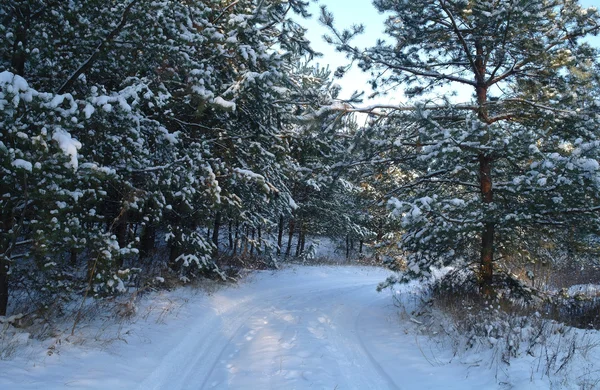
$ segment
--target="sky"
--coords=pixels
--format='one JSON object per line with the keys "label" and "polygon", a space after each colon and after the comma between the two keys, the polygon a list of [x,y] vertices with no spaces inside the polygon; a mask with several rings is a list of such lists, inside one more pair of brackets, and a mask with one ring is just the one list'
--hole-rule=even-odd
{"label": "sky", "polygon": [[[354,24],[362,24],[365,28],[365,32],[354,40],[353,44],[360,47],[367,47],[373,45],[378,37],[383,37],[385,16],[381,14],[374,8],[369,0],[322,0],[318,2],[311,2],[310,11],[312,15],[311,19],[303,22],[308,29],[306,34],[311,43],[314,50],[323,54],[323,57],[314,60],[322,66],[328,66],[333,72],[340,66],[346,66],[349,62],[343,53],[336,52],[334,48],[323,40],[323,35],[329,35],[329,30],[317,21],[320,15],[320,5],[325,5],[334,16],[334,25],[339,29],[348,28]],[[373,92],[368,84],[369,76],[355,66],[341,79],[336,82],[342,86],[340,98],[345,99],[349,98],[355,90],[365,90],[367,95]],[[392,97],[382,99],[387,102],[397,100]]]}
{"label": "sky", "polygon": [[[318,22],[320,11],[320,5],[325,5],[334,16],[334,25],[339,29],[348,28],[354,24],[362,24],[365,28],[365,32],[353,41],[354,46],[365,47],[372,46],[378,38],[383,37],[385,16],[377,12],[369,0],[312,0],[310,10],[313,18],[300,22],[307,27],[307,37],[311,42],[313,49],[323,54],[323,57],[314,60],[322,66],[328,65],[333,72],[337,67],[346,65],[350,62],[343,53],[336,52],[334,48],[323,40],[322,36],[329,33],[328,29]],[[348,99],[355,90],[364,91],[366,96],[373,92],[368,84],[369,75],[362,72],[355,65],[343,78],[336,81],[342,88],[339,98]],[[397,104],[406,101],[400,91],[392,91],[387,96],[369,100],[369,104]],[[581,5],[585,7],[599,6],[599,0],[580,0]],[[471,91],[464,90],[463,92],[459,91],[458,99],[464,101],[469,99]],[[600,48],[600,36],[591,38],[590,42]]]}

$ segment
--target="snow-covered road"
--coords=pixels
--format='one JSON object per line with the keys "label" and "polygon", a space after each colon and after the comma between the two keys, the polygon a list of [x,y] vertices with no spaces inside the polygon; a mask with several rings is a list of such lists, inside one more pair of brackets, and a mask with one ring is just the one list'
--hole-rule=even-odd
{"label": "snow-covered road", "polygon": [[[255,274],[239,286],[220,289],[211,294],[189,288],[153,294],[139,305],[137,319],[131,323],[109,325],[97,323],[82,328],[78,337],[59,337],[44,343],[33,341],[12,360],[0,361],[0,389],[190,389],[358,389],[499,389],[493,373],[453,361],[452,352],[438,347],[427,337],[414,335],[414,326],[393,304],[390,291],[376,292],[376,286],[389,274],[386,270],[369,267],[296,267],[274,272],[264,271]],[[511,388],[535,389],[528,372],[524,372],[522,385]],[[92,339],[110,339],[112,334],[119,334],[117,339],[101,348]],[[415,287],[404,286],[401,295],[407,297]]]}
{"label": "snow-covered road", "polygon": [[[249,389],[292,389],[296,388],[355,389],[393,389],[398,387],[369,351],[364,340],[368,339],[369,325],[373,319],[363,314],[373,307],[380,307],[391,304],[388,294],[376,294],[375,285],[382,280],[382,271],[340,268],[335,274],[322,271],[308,279],[297,274],[283,282],[272,280],[263,287],[233,294],[217,294],[211,298],[217,315],[200,318],[189,327],[187,335],[164,355],[149,377],[139,385],[139,389],[207,389],[218,388]],[[391,325],[393,318],[385,320]],[[268,282],[264,279],[255,283]]]}

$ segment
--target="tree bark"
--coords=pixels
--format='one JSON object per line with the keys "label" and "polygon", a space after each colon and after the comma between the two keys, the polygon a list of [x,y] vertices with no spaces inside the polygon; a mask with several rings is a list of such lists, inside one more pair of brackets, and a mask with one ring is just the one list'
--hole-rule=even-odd
{"label": "tree bark", "polygon": [[349,258],[350,250],[350,238],[349,234],[347,234],[346,239],[346,260],[350,259]]}
{"label": "tree bark", "polygon": [[296,246],[296,252],[295,256],[298,257],[300,256],[301,245],[302,237],[302,233],[304,222],[302,221],[300,221],[300,227],[298,233],[298,238]]}
{"label": "tree bark", "polygon": [[261,252],[262,238],[262,229],[260,223],[257,228],[258,238],[257,252],[259,255],[262,251]]}
{"label": "tree bark", "polygon": [[[377,243],[376,248],[378,248],[378,246],[380,243],[383,237],[383,220],[380,220],[378,226],[377,236],[376,239]],[[378,263],[380,261],[380,257],[379,250],[376,249],[375,252],[375,259]]]}
{"label": "tree bark", "polygon": [[5,316],[7,312],[8,301],[9,295],[9,280],[8,275],[9,265],[8,261],[0,260],[0,316]]}
{"label": "tree bark", "polygon": [[[480,280],[482,291],[485,295],[492,295],[493,269],[494,239],[495,226],[489,215],[484,215],[484,225],[481,235],[481,249]],[[474,71],[476,84],[475,88],[478,106],[478,114],[479,120],[487,124],[490,123],[487,106],[487,98],[488,86],[485,80],[486,68],[483,43],[478,40],[475,43],[476,54]],[[484,213],[490,213],[486,205],[493,203],[493,187],[491,173],[492,157],[483,153],[478,154],[479,166],[479,175],[480,189],[485,210]],[[488,139],[483,139],[482,143],[488,142]]]}
{"label": "tree bark", "polygon": [[156,231],[155,227],[148,223],[143,227],[143,232],[141,237],[140,248],[140,258],[142,259],[147,258],[153,254],[155,249],[155,245]]}
{"label": "tree bark", "polygon": [[217,210],[215,217],[213,231],[212,237],[212,241],[214,245],[213,252],[213,257],[214,257],[218,256],[219,234],[221,219],[221,212]]}
{"label": "tree bark", "polygon": [[[123,211],[119,218],[119,219],[115,227],[115,232],[119,246],[120,248],[124,248],[127,244],[128,228],[128,211]],[[123,256],[117,256],[116,263],[119,268],[123,267]]]}
{"label": "tree bark", "polygon": [[170,248],[169,259],[169,263],[173,269],[177,269],[176,261],[177,259],[181,254],[181,248],[177,245],[175,243],[171,243]]}
{"label": "tree bark", "polygon": [[235,234],[233,250],[233,253],[234,257],[237,253],[237,251],[239,244],[239,222],[236,218]]}
{"label": "tree bark", "polygon": [[72,268],[77,266],[77,250],[76,248],[72,248],[70,249],[69,258],[69,262]]}
{"label": "tree bark", "polygon": [[248,252],[248,244],[249,232],[249,228],[250,227],[246,226],[244,235],[242,238],[244,245],[243,243],[244,248],[243,249],[242,256],[246,256],[246,255]]}
{"label": "tree bark", "polygon": [[233,222],[230,218],[228,225],[228,235],[229,247],[230,251],[232,249],[234,245],[233,240],[233,231],[232,233],[233,227]]}
{"label": "tree bark", "polygon": [[281,255],[282,243],[282,239],[284,227],[284,219],[283,215],[280,215],[278,229],[278,239],[277,246],[278,244],[277,253],[278,256]]}
{"label": "tree bark", "polygon": [[25,70],[26,56],[27,34],[30,24],[30,11],[28,6],[26,7],[21,7],[20,11],[25,19],[21,21],[21,25],[17,30],[13,47],[13,53],[11,61],[11,65],[15,73],[20,76],[24,76]]}
{"label": "tree bark", "polygon": [[295,225],[295,223],[294,219],[291,219],[290,222],[289,226],[289,230],[287,246],[285,255],[286,257],[290,256],[291,252],[292,243]]}
{"label": "tree bark", "polygon": [[[495,227],[494,223],[489,220],[489,216],[484,215],[485,222],[481,236],[481,262],[480,275],[482,288],[484,295],[491,295],[491,290],[493,274],[494,235]],[[480,163],[479,174],[480,185],[482,197],[484,204],[492,204],[493,198],[491,172],[491,159],[481,153],[478,158]]]}
{"label": "tree bark", "polygon": [[305,223],[304,222],[302,227],[301,234],[301,254],[304,254],[305,250],[305,244],[306,240],[307,224]]}

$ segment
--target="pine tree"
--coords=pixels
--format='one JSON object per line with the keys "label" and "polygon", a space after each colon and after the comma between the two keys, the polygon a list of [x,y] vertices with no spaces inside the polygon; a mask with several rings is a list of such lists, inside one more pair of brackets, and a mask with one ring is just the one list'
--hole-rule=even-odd
{"label": "pine tree", "polygon": [[[530,233],[541,228],[557,231],[596,226],[595,211],[600,204],[597,194],[597,110],[589,91],[598,85],[592,74],[597,52],[580,39],[589,34],[597,34],[600,29],[598,13],[593,9],[582,9],[575,0],[535,1],[405,1],[377,0],[373,3],[379,11],[391,13],[386,22],[387,39],[364,51],[353,48],[349,40],[363,29],[358,25],[350,31],[339,32],[333,29],[333,18],[325,9],[321,20],[331,27],[335,37],[329,39],[358,61],[360,68],[373,73],[373,87],[385,89],[399,84],[407,97],[430,96],[411,107],[397,107],[367,130],[383,143],[389,146],[386,152],[397,171],[397,186],[389,204],[404,226],[402,245],[408,253],[408,271],[414,276],[427,275],[431,266],[471,263],[479,257],[479,279],[484,293],[490,293],[496,260],[528,250]],[[436,91],[457,85],[472,89],[475,100],[463,104],[431,97]]]}
{"label": "pine tree", "polygon": [[[291,19],[292,14],[307,15],[305,1],[238,1],[225,4],[219,0],[181,2],[132,0],[109,3],[91,0],[72,3],[46,0],[10,0],[0,7],[0,70],[2,75],[0,96],[2,168],[1,221],[0,314],[5,314],[9,272],[14,279],[19,271],[59,291],[62,284],[52,279],[66,272],[76,276],[77,283],[89,285],[97,296],[123,291],[130,271],[154,260],[155,243],[166,239],[171,251],[171,265],[185,277],[198,272],[218,272],[213,258],[215,237],[207,238],[203,230],[224,215],[242,215],[259,229],[267,217],[291,209],[283,166],[288,163],[286,133],[292,104],[288,102],[291,64],[301,56],[312,53],[301,27]],[[38,271],[27,273],[35,261]],[[16,242],[20,245],[18,253],[12,250]]]}

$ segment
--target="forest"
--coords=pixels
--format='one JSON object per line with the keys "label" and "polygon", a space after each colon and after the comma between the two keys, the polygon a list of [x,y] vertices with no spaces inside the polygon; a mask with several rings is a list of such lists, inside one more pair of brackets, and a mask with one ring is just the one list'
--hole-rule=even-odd
{"label": "forest", "polygon": [[[108,298],[147,287],[160,288],[159,282],[185,283],[198,278],[232,279],[239,268],[269,268],[290,260],[315,261],[311,237],[323,237],[343,244],[345,257],[387,266],[395,272],[380,284],[379,289],[414,280],[427,280],[444,267],[452,269],[433,287],[440,300],[467,292],[468,300],[507,299],[511,302],[551,302],[559,318],[572,323],[574,297],[549,293],[580,281],[599,284],[600,222],[600,51],[586,40],[600,32],[600,13],[573,0],[448,0],[426,1],[374,0],[373,5],[386,16],[386,35],[364,50],[353,45],[353,38],[364,30],[360,25],[339,27],[325,5],[317,17],[330,30],[326,40],[351,63],[370,74],[374,95],[399,94],[406,98],[404,104],[369,104],[369,98],[360,93],[342,101],[336,79],[348,69],[320,67],[300,20],[309,17],[307,0],[123,0],[107,1],[4,0],[0,7],[0,315],[60,311],[68,302],[83,297]],[[600,327],[596,301],[583,300],[576,312],[586,314],[574,322],[581,327]],[[470,90],[472,100],[457,101],[450,91],[457,86]]]}

